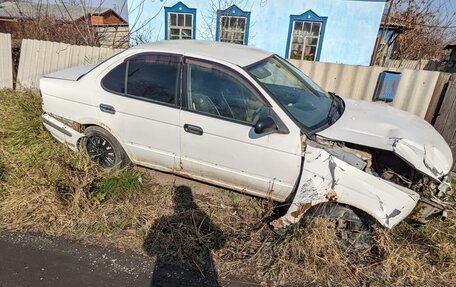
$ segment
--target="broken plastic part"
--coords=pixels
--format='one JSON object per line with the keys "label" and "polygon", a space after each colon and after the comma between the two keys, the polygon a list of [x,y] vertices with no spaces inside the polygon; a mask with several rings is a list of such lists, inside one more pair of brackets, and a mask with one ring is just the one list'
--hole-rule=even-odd
{"label": "broken plastic part", "polygon": [[369,153],[361,150],[350,148],[346,146],[342,143],[338,143],[324,140],[320,139],[318,144],[314,144],[314,145],[323,149],[333,156],[338,158],[343,161],[361,170],[370,169],[372,162],[372,155]]}
{"label": "broken plastic part", "polygon": [[421,198],[417,205],[408,218],[416,222],[425,224],[431,220],[438,217],[445,217],[446,214],[445,207],[442,205],[432,201],[426,198]]}

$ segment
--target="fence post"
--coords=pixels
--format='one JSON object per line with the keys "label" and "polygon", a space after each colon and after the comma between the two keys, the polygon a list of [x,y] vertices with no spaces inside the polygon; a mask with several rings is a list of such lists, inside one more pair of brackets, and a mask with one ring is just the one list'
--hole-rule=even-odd
{"label": "fence post", "polygon": [[13,71],[12,73],[13,68],[12,59],[11,38],[11,34],[0,33],[0,89],[5,88],[13,88]]}
{"label": "fence post", "polygon": [[437,80],[427,111],[425,116],[425,120],[430,123],[434,124],[443,100],[444,94],[449,82],[451,74],[441,72]]}
{"label": "fence post", "polygon": [[452,74],[448,83],[448,87],[445,92],[440,110],[436,119],[434,127],[440,132],[449,145],[453,154],[453,165],[452,170],[456,172],[456,128],[455,130],[456,122],[456,74]]}

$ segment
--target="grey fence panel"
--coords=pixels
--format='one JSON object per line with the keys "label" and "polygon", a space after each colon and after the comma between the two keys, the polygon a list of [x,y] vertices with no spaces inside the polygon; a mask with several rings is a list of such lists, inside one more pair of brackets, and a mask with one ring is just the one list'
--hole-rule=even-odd
{"label": "grey fence panel", "polygon": [[401,72],[401,79],[397,91],[396,96],[393,102],[387,104],[414,114],[424,118],[425,116],[439,77],[440,72],[391,68],[380,67],[376,66],[356,66],[339,64],[294,60],[289,61],[304,72],[325,90],[335,92],[342,97],[360,100],[372,100],[379,76],[382,71],[394,71]]}
{"label": "grey fence panel", "polygon": [[53,42],[24,39],[21,46],[21,52],[18,71],[17,82],[17,86],[23,88],[30,88],[32,89],[39,88],[39,79],[44,75],[63,69],[75,66],[94,64],[98,63],[111,56],[123,50],[98,47],[80,46]]}
{"label": "grey fence panel", "polygon": [[0,33],[0,89],[5,88],[13,88],[13,71],[12,61],[11,38],[11,34]]}

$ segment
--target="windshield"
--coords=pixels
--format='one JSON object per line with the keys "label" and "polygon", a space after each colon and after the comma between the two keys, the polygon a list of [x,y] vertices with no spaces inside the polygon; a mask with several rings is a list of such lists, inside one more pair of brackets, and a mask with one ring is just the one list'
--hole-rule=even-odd
{"label": "windshield", "polygon": [[302,72],[291,64],[277,56],[273,56],[257,63],[249,67],[248,70],[288,112],[300,123],[308,130],[314,130],[328,123],[328,119],[333,105],[333,97],[324,91],[307,76]]}

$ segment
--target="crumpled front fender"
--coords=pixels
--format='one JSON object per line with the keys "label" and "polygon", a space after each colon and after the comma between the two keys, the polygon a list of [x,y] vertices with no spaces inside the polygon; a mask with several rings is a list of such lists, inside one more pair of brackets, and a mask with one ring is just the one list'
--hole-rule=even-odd
{"label": "crumpled front fender", "polygon": [[418,170],[426,174],[440,182],[440,178],[446,175],[451,168],[452,161],[451,152],[450,154],[450,158],[438,148],[432,145],[428,144],[421,145],[406,139],[394,139],[393,151],[406,161],[408,162]]}
{"label": "crumpled front fender", "polygon": [[288,213],[275,222],[274,227],[285,227],[290,224],[297,223],[310,207],[325,202],[335,202],[354,207],[367,213],[379,222],[382,226],[390,228],[396,225],[408,216],[418,203],[420,196],[415,192],[365,172],[337,158],[320,148],[308,145],[304,155],[304,164],[299,186]]}

